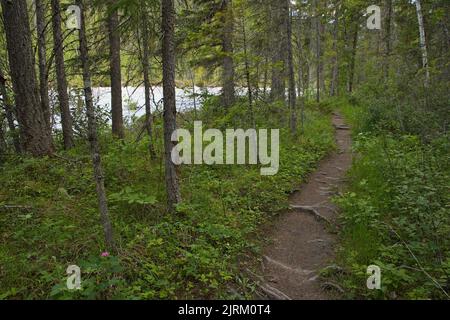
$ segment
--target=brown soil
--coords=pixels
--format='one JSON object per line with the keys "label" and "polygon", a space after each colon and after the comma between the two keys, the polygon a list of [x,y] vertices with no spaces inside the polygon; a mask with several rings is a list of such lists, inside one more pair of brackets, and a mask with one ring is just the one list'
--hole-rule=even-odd
{"label": "brown soil", "polygon": [[330,283],[324,282],[318,277],[318,272],[333,263],[335,254],[336,234],[332,232],[335,228],[334,222],[337,216],[336,208],[331,202],[331,198],[342,189],[346,172],[351,165],[352,159],[350,148],[351,144],[350,132],[344,124],[340,115],[333,113],[333,124],[336,129],[336,138],[337,150],[320,163],[318,168],[309,178],[299,191],[293,194],[290,199],[291,207],[297,207],[279,216],[273,227],[269,236],[274,242],[264,250],[263,263],[263,272],[265,284],[261,286],[265,292],[270,298],[286,299],[339,299],[339,288]]}

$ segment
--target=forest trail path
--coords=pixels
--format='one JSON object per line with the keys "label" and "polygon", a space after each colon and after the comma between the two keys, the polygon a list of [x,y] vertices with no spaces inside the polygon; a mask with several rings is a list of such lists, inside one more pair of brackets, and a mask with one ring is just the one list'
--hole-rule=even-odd
{"label": "forest trail path", "polygon": [[300,190],[294,193],[290,199],[291,210],[281,215],[274,224],[269,236],[274,242],[264,250],[263,263],[263,272],[265,283],[261,286],[270,298],[299,299],[339,299],[339,293],[331,283],[321,283],[317,272],[331,264],[335,255],[336,234],[331,233],[337,216],[336,208],[332,203],[330,198],[343,188],[346,171],[350,168],[352,161],[350,131],[339,114],[334,113],[332,121],[336,131],[335,136],[337,149],[320,163],[318,169],[310,175],[308,181],[303,184]]}

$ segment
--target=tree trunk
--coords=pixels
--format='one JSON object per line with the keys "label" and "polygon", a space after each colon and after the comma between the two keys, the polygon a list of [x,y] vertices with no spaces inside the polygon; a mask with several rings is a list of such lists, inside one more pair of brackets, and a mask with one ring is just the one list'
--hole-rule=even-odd
{"label": "tree trunk", "polygon": [[71,148],[74,146],[73,133],[73,120],[70,112],[68,92],[68,88],[65,70],[63,39],[61,28],[62,19],[61,18],[61,10],[59,0],[51,0],[51,4],[53,16],[52,21],[54,46],[55,68],[56,68],[57,86],[59,104],[61,115],[61,122],[63,134],[64,147],[66,150]]}
{"label": "tree trunk", "polygon": [[191,70],[193,69],[189,69],[189,72],[192,84],[192,93],[193,99],[194,115],[194,119],[197,120],[197,104],[196,91],[195,86],[196,88],[195,81],[195,73]]}
{"label": "tree trunk", "polygon": [[88,136],[94,172],[99,209],[104,230],[106,246],[110,250],[115,250],[115,246],[112,227],[110,221],[105,188],[104,183],[104,177],[97,135],[97,127],[91,85],[91,77],[87,41],[85,31],[85,21],[84,10],[82,0],[77,0],[76,3],[81,9],[81,23],[79,32],[80,50],[80,59],[82,64],[86,111],[88,123]]}
{"label": "tree trunk", "polygon": [[143,51],[142,63],[144,80],[145,100],[145,116],[146,128],[149,138],[149,152],[152,159],[154,159],[156,155],[154,148],[153,141],[153,128],[151,108],[151,99],[150,86],[151,86],[149,74],[150,65],[149,64],[150,56],[149,41],[149,33],[147,21],[147,17],[142,13],[141,22],[141,26],[142,28],[141,35],[142,33]]}
{"label": "tree trunk", "polygon": [[304,63],[306,59],[303,48],[302,37],[303,30],[301,21],[299,21],[298,45],[298,94],[300,98],[299,100],[300,104],[300,120],[301,132],[303,135],[304,129],[304,96],[306,92],[307,88],[307,79],[305,78],[306,74],[304,71],[308,66],[308,65]]}
{"label": "tree trunk", "polygon": [[355,24],[354,27],[355,29],[353,35],[352,46],[352,50],[350,63],[350,67],[348,85],[348,89],[349,93],[352,93],[353,91],[354,76],[356,59],[357,44],[358,36],[358,30],[359,24]]}
{"label": "tree trunk", "polygon": [[3,125],[5,116],[4,116],[3,112],[0,111],[0,166],[2,163],[2,156],[6,153],[7,149],[7,147],[5,139],[4,129]]}
{"label": "tree trunk", "polygon": [[163,71],[164,121],[164,136],[165,158],[165,177],[168,207],[169,212],[175,212],[175,207],[181,200],[181,196],[179,188],[179,184],[176,167],[171,158],[171,153],[176,143],[171,141],[172,134],[176,128],[176,111],[175,88],[175,45],[174,41],[175,17],[174,0],[162,0],[162,29],[163,33],[162,50]]}
{"label": "tree trunk", "polygon": [[47,50],[46,43],[46,32],[45,9],[45,5],[42,0],[35,0],[36,14],[36,26],[38,37],[37,42],[38,50],[39,72],[39,80],[40,90],[41,106],[44,116],[49,132],[51,138],[50,106],[49,101],[47,63],[47,59],[46,54]]}
{"label": "tree trunk", "polygon": [[303,49],[302,37],[303,29],[302,31],[301,21],[298,22],[299,26],[299,29],[297,39],[297,50],[298,70],[298,85],[297,83],[298,91],[298,95],[302,97],[304,90],[304,69],[303,71],[304,65],[304,58],[305,60]]}
{"label": "tree trunk", "polygon": [[268,74],[268,58],[266,54],[265,59],[264,68],[263,85],[263,94],[266,98],[267,92]]}
{"label": "tree trunk", "polygon": [[338,83],[339,65],[338,42],[339,20],[340,8],[340,4],[336,3],[335,7],[335,11],[333,27],[333,40],[332,49],[333,53],[332,62],[332,71],[330,89],[330,96],[336,96],[338,93]]}
{"label": "tree trunk", "polygon": [[386,5],[387,9],[386,13],[385,32],[385,53],[383,67],[383,72],[385,84],[388,79],[389,75],[389,67],[390,69],[389,63],[391,52],[391,39],[392,17],[392,0],[386,0]]}
{"label": "tree trunk", "polygon": [[20,154],[22,151],[20,140],[19,133],[15,126],[14,121],[14,113],[10,102],[7,93],[6,84],[6,80],[0,69],[0,93],[3,100],[3,104],[7,121],[9,131],[11,136],[12,136],[14,148],[17,154]]}
{"label": "tree trunk", "polygon": [[31,40],[31,33],[29,23],[26,0],[17,0],[11,1],[5,0],[1,0],[9,61],[15,99],[18,120],[20,127],[22,143],[25,151],[35,156],[50,155],[53,151],[51,140],[41,106],[38,87],[37,87],[34,56]]}
{"label": "tree trunk", "polygon": [[[110,70],[111,92],[111,103],[112,125],[112,134],[120,139],[124,139],[123,109],[122,111],[122,94],[121,71],[120,44],[119,18],[117,10],[113,10],[108,18],[109,43],[110,57]],[[114,0],[109,3],[114,4]]]}
{"label": "tree trunk", "polygon": [[[4,155],[5,152],[6,154],[7,146],[5,138],[5,133],[3,125],[5,117],[4,113],[0,110],[0,162],[3,154]],[[5,104],[6,98],[4,92],[6,92],[6,90],[1,89],[0,93],[2,96],[2,100],[1,100],[5,110],[6,110],[6,102]],[[0,72],[0,85],[2,89],[5,85],[5,84],[6,78],[5,80]],[[0,164],[1,166],[1,161]]]}
{"label": "tree trunk", "polygon": [[223,55],[224,53],[223,64],[223,90],[222,95],[223,103],[225,107],[230,107],[234,103],[235,99],[234,72],[233,49],[233,39],[234,19],[232,5],[232,0],[224,0],[223,3],[223,13],[224,11],[223,20],[222,47]]}
{"label": "tree trunk", "polygon": [[245,19],[244,12],[242,12],[242,21],[241,19],[242,28],[243,44],[244,54],[245,74],[247,86],[247,91],[249,107],[249,114],[250,122],[253,128],[255,128],[255,123],[254,119],[253,106],[252,87],[251,83],[250,68],[248,57],[247,44],[247,38],[245,24]]}
{"label": "tree trunk", "polygon": [[421,2],[420,0],[416,0],[416,8],[419,28],[420,40],[420,46],[422,54],[422,65],[425,70],[425,87],[428,87],[430,79],[429,67],[428,62],[428,55],[426,39],[424,24],[422,10],[421,6]]}
{"label": "tree trunk", "polygon": [[272,68],[271,91],[271,101],[280,100],[285,100],[285,87],[287,51],[287,41],[286,32],[287,28],[285,24],[286,23],[285,14],[286,5],[284,1],[272,0],[271,5],[271,19],[273,24],[272,29],[272,39],[273,43],[272,48]]}
{"label": "tree trunk", "polygon": [[288,15],[284,18],[288,20],[286,24],[287,26],[287,37],[288,59],[289,86],[289,95],[290,119],[290,127],[292,135],[296,135],[297,131],[297,121],[296,98],[296,91],[295,80],[294,67],[292,45],[292,22],[291,11],[289,7],[290,3],[290,0],[284,0],[288,8]]}
{"label": "tree trunk", "polygon": [[314,16],[315,21],[316,45],[315,47],[316,51],[315,53],[316,57],[316,101],[320,103],[320,89],[321,67],[321,32],[320,19],[318,9],[318,0],[315,0],[314,5],[315,5]]}

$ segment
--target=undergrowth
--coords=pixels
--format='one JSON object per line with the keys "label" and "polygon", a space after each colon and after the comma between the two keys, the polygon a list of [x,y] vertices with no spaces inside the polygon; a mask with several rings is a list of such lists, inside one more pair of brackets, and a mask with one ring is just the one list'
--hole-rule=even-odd
{"label": "undergrowth", "polygon": [[[353,146],[355,157],[353,166],[348,175],[349,181],[348,191],[336,201],[343,211],[341,220],[343,228],[337,262],[344,270],[334,276],[344,290],[346,298],[393,299],[448,299],[450,290],[450,158],[448,151],[450,146],[449,134],[444,132],[430,136],[428,131],[418,128],[411,130],[401,129],[410,125],[405,119],[401,124],[398,118],[388,117],[390,111],[383,112],[383,104],[378,100],[376,115],[373,113],[375,109],[363,103],[355,104],[342,101],[341,110],[352,127],[354,141]],[[367,290],[366,281],[369,276],[366,272],[368,266],[374,264],[381,268],[381,290]],[[432,113],[430,117],[421,119],[425,124],[434,118]],[[411,119],[421,114],[407,115]],[[420,132],[427,132],[426,136]]]}
{"label": "undergrowth", "polygon": [[[247,260],[259,252],[261,241],[260,227],[288,205],[287,194],[333,146],[333,134],[328,116],[311,109],[307,110],[304,134],[293,138],[285,128],[287,110],[274,112],[273,117],[266,116],[274,105],[260,105],[256,117],[258,127],[281,128],[280,171],[275,176],[261,176],[257,166],[228,165],[218,166],[197,165],[180,167],[183,202],[178,206],[176,215],[166,214],[163,160],[149,158],[146,138],[136,143],[131,130],[125,143],[109,139],[109,132],[102,132],[100,140],[110,211],[119,253],[100,256],[105,250],[90,159],[86,145],[80,144],[69,152],[60,152],[53,158],[34,159],[25,157],[10,157],[0,169],[0,299],[122,299],[251,298],[254,287],[253,282],[240,272]],[[246,125],[240,122],[246,114],[246,105],[238,103],[227,115],[217,116],[221,111],[211,103],[205,105],[201,118],[207,126],[230,127]],[[81,268],[82,290],[69,291],[66,286],[66,268],[73,263]],[[162,127],[159,119],[155,123],[156,149],[162,154]],[[190,126],[189,114],[180,115],[180,126]],[[214,123],[208,116],[215,112]]]}

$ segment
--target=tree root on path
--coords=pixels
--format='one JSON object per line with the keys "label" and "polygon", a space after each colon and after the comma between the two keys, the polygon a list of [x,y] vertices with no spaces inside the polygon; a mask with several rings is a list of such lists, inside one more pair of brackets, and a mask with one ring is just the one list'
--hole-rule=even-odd
{"label": "tree root on path", "polygon": [[327,179],[337,181],[343,181],[344,179],[343,178],[339,178],[326,176],[325,179]]}
{"label": "tree root on path", "polygon": [[258,284],[258,286],[269,298],[277,300],[293,300],[289,296],[277,289],[267,284]]}
{"label": "tree root on path", "polygon": [[340,130],[350,130],[350,127],[349,126],[341,125],[334,125],[335,129]]}
{"label": "tree root on path", "polygon": [[334,225],[330,220],[319,213],[314,207],[310,206],[292,205],[290,207],[291,209],[302,210],[308,212],[312,214],[317,218],[326,222],[331,225]]}
{"label": "tree root on path", "polygon": [[246,270],[247,272],[251,278],[257,278],[252,280],[254,280],[256,285],[263,291],[263,293],[271,299],[280,300],[293,300],[288,295],[277,289],[267,284],[262,277],[257,275],[249,269],[247,267]]}
{"label": "tree root on path", "polygon": [[309,270],[305,270],[300,267],[298,268],[293,268],[284,264],[269,257],[265,255],[262,257],[269,262],[283,269],[290,271],[290,272],[299,273],[302,275],[308,275],[314,272],[315,271]]}

